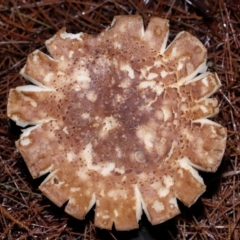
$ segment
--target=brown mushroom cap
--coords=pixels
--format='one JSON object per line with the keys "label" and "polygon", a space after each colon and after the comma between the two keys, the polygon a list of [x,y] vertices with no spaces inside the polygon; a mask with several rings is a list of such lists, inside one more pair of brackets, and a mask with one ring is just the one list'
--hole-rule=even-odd
{"label": "brown mushroom cap", "polygon": [[18,87],[10,91],[8,105],[8,116],[21,126],[36,125],[25,130],[16,144],[34,178],[50,172],[40,187],[41,191],[59,207],[67,202],[65,211],[76,218],[83,219],[89,210],[96,204],[95,215],[95,225],[101,228],[111,229],[114,222],[116,230],[128,230],[137,228],[143,209],[152,224],[157,224],[173,217],[179,213],[176,198],[190,207],[205,190],[205,186],[196,169],[212,172],[216,171],[221,161],[226,145],[226,128],[207,119],[218,114],[218,101],[214,98],[209,98],[221,85],[217,75],[206,71],[206,50],[202,43],[189,33],[182,31],[166,49],[168,34],[168,21],[157,17],[152,18],[146,30],[144,30],[141,16],[116,16],[111,27],[96,36],[83,33],[75,34],[66,33],[64,28],[53,37],[45,42],[51,57],[37,50],[28,56],[26,65],[20,73],[27,79],[36,85]]}

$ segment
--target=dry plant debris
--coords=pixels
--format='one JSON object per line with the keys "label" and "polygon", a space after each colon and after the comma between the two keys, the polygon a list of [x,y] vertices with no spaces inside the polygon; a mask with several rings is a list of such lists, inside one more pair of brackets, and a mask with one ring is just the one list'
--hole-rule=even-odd
{"label": "dry plant debris", "polygon": [[21,71],[21,75],[36,85],[26,85],[10,90],[8,102],[8,116],[22,127],[35,125],[24,129],[16,145],[34,178],[50,173],[40,186],[40,190],[59,207],[66,203],[65,211],[78,219],[83,219],[89,210],[96,204],[94,225],[101,228],[112,229],[113,223],[117,230],[130,230],[138,227],[138,222],[141,218],[142,208],[152,224],[159,224],[179,214],[177,198],[190,207],[206,189],[202,179],[194,168],[205,171],[215,172],[220,163],[225,150],[226,140],[226,128],[206,118],[215,116],[219,112],[217,99],[209,97],[218,90],[221,84],[216,74],[206,73],[206,49],[201,42],[187,32],[180,32],[166,50],[169,32],[167,19],[151,18],[145,31],[142,19],[140,15],[122,15],[115,17],[110,27],[96,36],[83,33],[71,34],[62,29],[45,43],[52,58],[38,50],[28,56],[26,64]]}
{"label": "dry plant debris", "polygon": [[[0,74],[1,78],[0,91],[1,106],[0,117],[0,146],[1,150],[0,195],[1,206],[0,219],[0,236],[4,239],[70,239],[129,239],[143,238],[148,239],[157,238],[161,234],[162,239],[239,239],[239,190],[239,175],[240,171],[239,160],[239,71],[239,0],[225,1],[220,0],[216,1],[206,0],[200,4],[206,8],[197,8],[196,3],[201,1],[141,1],[137,2],[128,0],[124,2],[120,1],[56,1],[52,2],[44,1],[33,2],[29,1],[3,1],[0,6],[1,36]],[[170,41],[182,30],[187,31],[200,39],[208,51],[208,64],[210,72],[217,72],[222,86],[215,96],[219,100],[220,114],[213,120],[227,128],[228,132],[227,145],[223,163],[215,174],[201,174],[207,186],[207,190],[201,201],[197,201],[189,210],[179,203],[182,213],[173,219],[162,224],[152,227],[143,219],[140,224],[142,229],[120,234],[114,231],[100,231],[91,224],[93,214],[87,215],[87,221],[78,221],[69,217],[44,198],[38,190],[39,180],[32,181],[22,160],[14,145],[14,141],[19,137],[19,128],[9,125],[6,113],[7,100],[9,89],[26,84],[25,80],[17,74],[25,64],[27,56],[37,48],[45,52],[42,41],[49,38],[57,31],[66,25],[68,32],[75,32],[98,33],[108,26],[115,15],[136,13],[142,15],[146,27],[151,16],[158,16],[169,19],[171,28]],[[144,233],[146,228],[149,233],[148,238]],[[211,14],[203,9],[210,9]]]}

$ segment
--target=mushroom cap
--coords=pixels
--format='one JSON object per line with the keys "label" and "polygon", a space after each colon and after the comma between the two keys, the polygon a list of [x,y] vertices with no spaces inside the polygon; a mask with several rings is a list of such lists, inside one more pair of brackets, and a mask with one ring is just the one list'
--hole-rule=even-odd
{"label": "mushroom cap", "polygon": [[83,219],[89,210],[95,205],[95,225],[101,228],[111,229],[114,223],[116,230],[128,230],[137,228],[143,209],[149,221],[153,224],[158,224],[179,214],[177,198],[187,206],[191,206],[205,190],[205,186],[197,170],[215,172],[221,161],[226,145],[226,129],[208,118],[215,116],[219,111],[217,98],[209,98],[221,85],[217,74],[208,72],[206,66],[207,50],[199,40],[187,32],[180,32],[166,49],[169,28],[167,19],[152,17],[145,31],[141,16],[115,16],[111,26],[96,36],[83,33],[76,34],[66,33],[65,27],[45,43],[51,57],[38,50],[28,56],[26,64],[20,74],[34,84],[15,88],[10,90],[8,102],[8,116],[22,127],[34,125],[25,129],[16,144],[26,163],[34,179],[49,173],[40,186],[41,191],[59,207],[66,203],[65,211],[78,219]]}

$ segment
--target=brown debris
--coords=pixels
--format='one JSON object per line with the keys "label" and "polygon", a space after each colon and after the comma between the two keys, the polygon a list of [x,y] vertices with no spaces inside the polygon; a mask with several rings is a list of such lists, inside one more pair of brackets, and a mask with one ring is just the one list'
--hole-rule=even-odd
{"label": "brown debris", "polygon": [[[143,17],[145,26],[151,16],[167,17],[170,21],[171,30],[170,35],[171,41],[179,31],[185,30],[198,37],[208,50],[208,66],[212,72],[217,72],[223,86],[216,96],[220,104],[220,114],[213,120],[228,128],[227,149],[225,153],[223,162],[216,174],[202,174],[207,186],[207,191],[200,200],[188,210],[184,207],[181,215],[166,223],[152,228],[143,220],[141,226],[146,226],[151,233],[156,236],[159,228],[164,239],[239,239],[239,210],[240,174],[239,155],[240,149],[239,118],[240,112],[239,71],[240,67],[239,46],[239,16],[237,6],[238,1],[210,1],[203,1],[212,7],[210,20],[186,1],[140,1],[128,1],[67,1],[40,1],[33,3],[29,1],[4,1],[0,7],[0,53],[0,153],[1,157],[0,182],[0,203],[15,219],[23,221],[29,232],[22,228],[5,215],[0,214],[0,232],[5,234],[5,239],[23,239],[31,236],[36,239],[43,239],[47,237],[51,239],[78,239],[82,236],[89,239],[113,239],[112,234],[117,240],[120,235],[114,231],[110,234],[96,230],[91,224],[91,215],[83,222],[72,219],[57,209],[40,194],[37,188],[39,183],[31,180],[27,169],[15,148],[14,143],[18,129],[8,123],[6,112],[6,102],[9,89],[26,83],[18,74],[26,61],[26,57],[37,48],[41,48],[45,40],[50,38],[56,31],[66,25],[68,32],[76,32],[98,33],[108,26],[115,15],[140,13]],[[30,204],[35,200],[35,205]]]}

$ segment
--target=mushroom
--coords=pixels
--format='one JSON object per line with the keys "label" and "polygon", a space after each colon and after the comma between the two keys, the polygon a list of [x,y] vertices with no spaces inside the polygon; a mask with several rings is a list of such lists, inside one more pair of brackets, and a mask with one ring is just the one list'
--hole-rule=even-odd
{"label": "mushroom", "polygon": [[45,43],[51,57],[38,50],[28,56],[26,64],[20,72],[23,77],[30,81],[34,85],[22,86],[10,90],[8,101],[8,116],[20,126],[25,127],[16,145],[24,159],[33,178],[49,173],[40,186],[40,191],[59,207],[66,203],[65,211],[76,218],[83,219],[89,210],[95,205],[95,225],[100,228],[111,229],[114,223],[116,230],[128,230],[137,228],[143,210],[151,224],[159,224],[179,214],[177,199],[190,207],[207,188],[197,170],[215,172],[221,162],[226,144],[226,128],[208,119],[216,115],[219,111],[217,99],[209,97],[218,90],[221,84],[217,74],[208,72],[206,64],[207,50],[199,40],[187,32],[180,32],[166,49],[169,28],[168,20],[152,17],[145,31],[141,16],[116,16],[110,27],[97,35],[89,35],[85,33],[71,34],[63,28]]}

